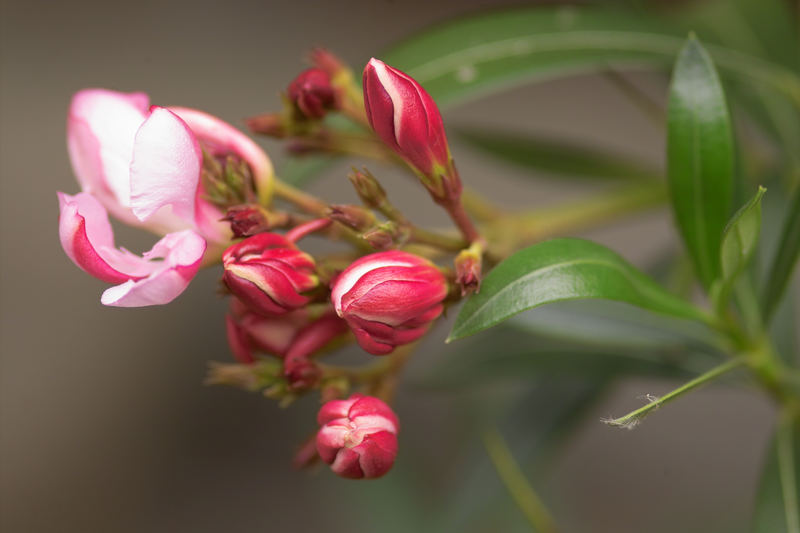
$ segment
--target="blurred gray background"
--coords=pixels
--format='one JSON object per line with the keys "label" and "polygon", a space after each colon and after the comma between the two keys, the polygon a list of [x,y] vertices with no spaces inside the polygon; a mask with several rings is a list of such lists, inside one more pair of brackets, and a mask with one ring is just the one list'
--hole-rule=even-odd
{"label": "blurred gray background", "polygon": [[[105,285],[79,271],[64,255],[58,243],[56,191],[78,192],[65,149],[65,116],[72,93],[91,86],[148,91],[154,104],[198,107],[241,126],[243,117],[279,108],[278,94],[304,65],[303,57],[314,44],[329,47],[357,67],[400,38],[454,16],[517,3],[472,0],[296,2],[239,1],[131,2],[4,0],[0,17],[0,99],[1,272],[0,529],[6,532],[66,532],[437,531],[526,531],[526,524],[489,465],[476,432],[469,429],[472,410],[493,409],[518,392],[519,384],[489,388],[484,396],[401,388],[397,408],[403,424],[400,458],[392,474],[377,482],[345,482],[325,469],[298,473],[289,466],[293,447],[314,430],[315,399],[308,399],[285,411],[260,395],[201,385],[208,360],[230,361],[222,324],[226,305],[215,293],[218,271],[203,271],[180,298],[169,306],[139,309],[103,308],[98,299]],[[623,380],[584,417],[574,433],[547,467],[526,470],[567,532],[746,532],[762,458],[773,423],[772,407],[759,395],[721,385],[709,387],[662,410],[634,432],[606,428],[598,419],[638,407],[642,393],[662,394],[675,384],[665,380]],[[580,76],[515,90],[446,110],[447,125],[508,125],[626,151],[658,163],[662,159],[664,136],[601,77]],[[543,205],[586,192],[586,186],[549,179],[526,181],[522,172],[475,156],[456,144],[453,151],[466,182],[513,206]],[[650,265],[677,243],[667,211],[659,210],[583,234],[610,245],[638,265]],[[339,202],[353,202],[341,164],[312,186],[314,191]],[[405,181],[388,185],[391,193],[425,220],[441,222],[432,205],[419,208],[422,192]],[[441,356],[445,327],[435,330],[409,370],[410,380]],[[138,252],[154,243],[152,236],[120,228],[117,242]],[[662,77],[640,74],[631,78],[662,102],[666,90]],[[551,409],[545,393],[530,401],[530,413]],[[279,166],[284,157],[277,143],[262,143]],[[514,424],[525,427],[525,409]],[[524,439],[513,450],[524,455]]]}

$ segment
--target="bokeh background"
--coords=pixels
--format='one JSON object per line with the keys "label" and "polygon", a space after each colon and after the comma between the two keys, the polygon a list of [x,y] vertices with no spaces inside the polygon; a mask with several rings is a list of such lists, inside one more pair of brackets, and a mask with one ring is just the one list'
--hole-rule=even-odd
{"label": "bokeh background", "polygon": [[[215,293],[219,271],[203,271],[180,298],[169,306],[139,309],[103,308],[98,299],[105,285],[80,272],[64,255],[58,244],[56,191],[77,192],[65,148],[65,116],[72,93],[91,86],[150,93],[153,103],[197,107],[241,126],[243,117],[279,108],[279,93],[304,65],[305,54],[316,44],[331,48],[357,68],[403,37],[455,16],[521,4],[473,0],[292,2],[246,1],[134,2],[2,0],[0,18],[0,221],[1,240],[0,529],[7,532],[57,532],[447,531],[527,531],[526,522],[501,485],[484,452],[478,425],[500,425],[529,476],[567,532],[747,532],[763,456],[775,418],[770,402],[754,392],[722,385],[709,387],[662,410],[634,431],[619,431],[600,424],[600,418],[637,408],[644,393],[661,394],[676,384],[669,380],[622,379],[598,397],[544,462],[531,459],[540,436],[528,422],[545,420],[560,408],[552,392],[572,387],[580,394],[581,382],[565,378],[523,378],[442,390],[418,385],[431,368],[460,349],[457,344],[443,348],[446,327],[436,328],[412,364],[396,405],[403,424],[400,456],[392,474],[376,482],[341,481],[325,469],[299,473],[289,466],[294,447],[314,430],[315,399],[306,399],[286,410],[254,393],[202,386],[207,360],[230,360],[222,326],[226,303]],[[445,110],[447,126],[488,124],[553,135],[630,153],[661,166],[665,136],[603,76],[582,75],[512,90]],[[465,181],[511,207],[546,205],[592,191],[590,185],[527,173],[486,159],[455,142],[453,150]],[[613,247],[640,267],[652,267],[678,245],[667,210],[659,209],[581,234]],[[422,191],[408,181],[390,180],[389,192],[415,216],[432,223],[444,222]],[[341,163],[312,185],[312,191],[339,202],[354,202]],[[639,73],[628,78],[660,103],[666,99],[665,76]],[[116,241],[136,251],[147,250],[153,237],[120,227]],[[284,156],[277,143],[262,142],[280,169]],[[678,9],[678,3],[661,2],[660,10]]]}

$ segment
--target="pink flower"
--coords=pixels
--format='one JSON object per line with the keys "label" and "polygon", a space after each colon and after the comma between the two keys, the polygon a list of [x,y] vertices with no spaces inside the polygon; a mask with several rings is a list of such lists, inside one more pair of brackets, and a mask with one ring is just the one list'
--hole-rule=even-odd
{"label": "pink flower", "polygon": [[302,293],[316,288],[318,281],[314,273],[315,264],[310,256],[296,248],[294,244],[281,235],[270,233],[258,233],[228,248],[223,255],[223,263],[224,269],[223,280],[233,294],[254,311],[266,316],[279,315],[304,306],[311,300]]}
{"label": "pink flower", "polygon": [[[108,305],[133,306],[167,303],[177,296],[196,272],[208,241],[215,245],[229,241],[231,231],[220,221],[222,211],[205,200],[201,180],[204,149],[215,157],[230,153],[247,163],[259,188],[258,193],[267,199],[271,192],[272,168],[268,158],[254,143],[225,123],[202,112],[180,108],[151,107],[145,93],[121,93],[100,89],[88,89],[79,92],[73,97],[68,120],[68,148],[74,170],[83,192],[73,197],[59,193],[61,210],[59,232],[65,252],[81,268],[105,281],[124,284],[105,292],[102,301]],[[107,211],[126,224],[143,227],[165,236],[143,259],[125,251],[116,250]],[[162,257],[164,262],[150,261]]]}
{"label": "pink flower", "polygon": [[332,288],[331,300],[338,315],[346,320],[361,347],[373,355],[383,355],[389,353],[397,346],[412,342],[422,336],[443,310],[442,302],[447,294],[448,288],[446,280],[437,267],[424,258],[401,251],[388,251],[367,255],[354,262],[337,277]]}
{"label": "pink flower", "polygon": [[247,162],[252,171],[260,193],[269,193],[272,179],[271,163],[262,150],[244,135],[222,121],[199,111],[183,108],[151,107],[145,93],[122,93],[100,89],[85,89],[73,97],[68,120],[68,148],[74,171],[83,191],[94,195],[115,217],[129,225],[144,227],[160,234],[190,228],[213,242],[226,242],[230,236],[225,224],[218,221],[225,214],[204,199],[201,181],[203,162],[202,149],[212,156],[233,155]]}
{"label": "pink flower", "polygon": [[142,258],[122,249],[115,248],[113,233],[106,211],[95,197],[87,193],[80,193],[74,196],[59,193],[60,209],[59,234],[62,247],[70,259],[83,270],[101,280],[119,285],[105,290],[100,301],[108,306],[135,307],[169,303],[182,292],[197,272],[206,248],[206,241],[195,232],[188,230],[168,234],[155,244]]}
{"label": "pink flower", "polygon": [[406,74],[372,57],[363,71],[363,84],[366,113],[371,126],[381,140],[418,171],[423,183],[437,200],[459,197],[461,190],[461,183],[454,169],[441,115],[435,102],[420,84]]}
{"label": "pink flower", "polygon": [[387,404],[377,398],[354,393],[349,399],[329,401],[323,405],[318,414],[318,422],[321,427],[317,435],[317,450],[323,461],[330,465],[333,471],[343,477],[356,479],[381,477],[391,469],[398,451],[397,433],[399,429],[399,423],[395,414]]}
{"label": "pink flower", "polygon": [[287,91],[288,98],[293,102],[304,116],[315,119],[323,118],[329,110],[335,109],[337,105],[337,98],[329,75],[324,71],[318,68],[312,68],[306,70],[297,76],[290,84]]}

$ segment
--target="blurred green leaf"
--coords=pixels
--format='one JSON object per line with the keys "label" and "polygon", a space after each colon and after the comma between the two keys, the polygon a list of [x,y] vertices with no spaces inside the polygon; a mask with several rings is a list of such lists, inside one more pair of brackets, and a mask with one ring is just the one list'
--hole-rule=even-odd
{"label": "blurred green leaf", "polygon": [[525,330],[541,337],[572,345],[576,344],[608,350],[621,350],[632,351],[692,349],[707,352],[717,351],[717,335],[705,325],[660,314],[642,313],[640,309],[623,303],[604,300],[585,300],[556,303],[541,307],[534,313],[521,313],[504,323],[517,330]]}
{"label": "blurred green leaf", "polygon": [[[614,67],[665,65],[672,61],[683,40],[659,18],[610,9],[584,8],[560,6],[526,8],[497,12],[464,18],[429,29],[394,47],[382,56],[384,60],[408,73],[424,86],[439,104],[478,96],[499,89],[535,79],[549,78],[570,73]],[[800,106],[800,78],[791,71],[763,60],[722,47],[713,47],[712,53],[720,67],[732,73],[761,81],[789,95]]]}
{"label": "blurred green leaf", "polygon": [[534,245],[517,252],[495,267],[484,279],[480,292],[469,297],[459,313],[448,340],[453,340],[473,334],[493,326],[522,311],[546,304],[568,300],[599,298],[624,302],[657,312],[684,318],[703,321],[707,318],[702,312],[689,303],[671,294],[612,251],[596,243],[578,239],[556,239]]}
{"label": "blurred green leaf", "polygon": [[707,288],[721,275],[719,258],[722,233],[728,219],[733,189],[733,143],[730,120],[723,91],[710,57],[694,37],[690,37],[678,57],[674,70],[668,108],[668,138],[667,142],[668,174],[675,217],[700,279]]}
{"label": "blurred green leaf", "polygon": [[612,179],[654,179],[659,177],[659,172],[643,164],[620,155],[612,154],[607,151],[567,142],[529,135],[490,131],[483,129],[456,129],[457,137],[478,149],[501,160],[529,169],[573,177]]}
{"label": "blurred green leaf", "polygon": [[724,305],[737,278],[745,269],[757,247],[761,226],[761,199],[766,189],[760,186],[755,196],[734,215],[726,228],[722,238],[720,258],[721,262],[722,277],[718,279],[712,291],[718,307]]}
{"label": "blurred green leaf", "polygon": [[726,228],[723,236],[721,248],[721,260],[723,279],[728,280],[734,278],[745,268],[757,246],[761,224],[761,199],[766,189],[760,186],[756,195],[735,214]]}
{"label": "blurred green leaf", "polygon": [[763,315],[767,320],[772,316],[788,285],[800,253],[800,186],[798,186],[793,193],[783,226],[779,243],[769,271],[761,298]]}
{"label": "blurred green leaf", "polygon": [[777,532],[800,533],[800,466],[800,423],[796,416],[793,420],[785,416],[779,423],[774,440],[770,448],[757,497],[754,518],[754,533],[773,533]]}

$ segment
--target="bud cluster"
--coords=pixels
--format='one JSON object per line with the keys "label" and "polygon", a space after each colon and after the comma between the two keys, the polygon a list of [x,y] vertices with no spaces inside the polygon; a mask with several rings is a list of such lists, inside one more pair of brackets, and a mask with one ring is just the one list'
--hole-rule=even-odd
{"label": "bud cluster", "polygon": [[[60,194],[59,236],[66,253],[79,267],[105,281],[118,284],[102,296],[107,305],[136,306],[168,303],[182,292],[201,266],[222,262],[221,282],[231,299],[225,325],[229,347],[237,364],[214,365],[208,381],[258,390],[286,405],[299,395],[318,390],[323,401],[315,443],[318,456],[336,473],[346,478],[376,478],[389,471],[397,453],[398,418],[381,398],[401,365],[375,362],[363,369],[337,368],[320,361],[327,351],[349,341],[372,355],[384,356],[421,338],[441,314],[455,282],[465,290],[475,290],[480,280],[481,246],[471,246],[457,255],[455,273],[448,276],[430,258],[456,252],[477,240],[444,237],[420,230],[391,204],[382,185],[367,169],[348,175],[362,205],[330,204],[274,179],[269,158],[259,147],[229,125],[205,113],[192,109],[150,107],[146,95],[87,89],[74,97],[68,129],[70,154],[83,191],[75,196]],[[459,216],[461,184],[451,156],[439,111],[428,93],[411,77],[373,58],[364,71],[362,92],[349,69],[331,53],[318,49],[311,55],[315,66],[299,74],[286,88],[283,112],[254,117],[247,122],[253,131],[291,140],[296,149],[357,153],[409,165],[437,202]],[[125,222],[142,226],[165,236],[142,258],[115,247],[108,212]],[[354,244],[354,250],[345,254],[313,254],[301,249],[297,242],[312,233]],[[338,112],[362,128],[357,134],[328,129],[326,116]],[[430,254],[409,252],[411,243],[435,247]],[[371,392],[377,395],[350,394],[352,389]],[[291,207],[273,203],[273,194]],[[308,463],[308,446],[302,462]]]}

